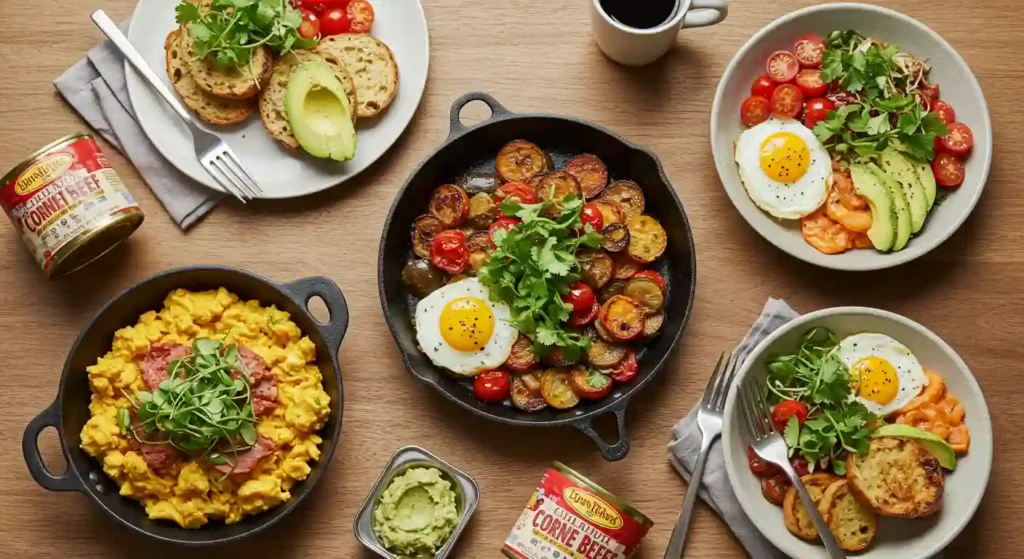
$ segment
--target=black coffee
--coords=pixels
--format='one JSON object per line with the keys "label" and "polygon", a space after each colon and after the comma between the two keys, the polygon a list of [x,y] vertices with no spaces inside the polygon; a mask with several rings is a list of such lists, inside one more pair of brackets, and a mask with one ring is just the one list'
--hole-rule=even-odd
{"label": "black coffee", "polygon": [[638,29],[648,29],[656,27],[668,21],[675,12],[678,0],[600,0],[600,6],[606,14],[616,21],[626,26]]}

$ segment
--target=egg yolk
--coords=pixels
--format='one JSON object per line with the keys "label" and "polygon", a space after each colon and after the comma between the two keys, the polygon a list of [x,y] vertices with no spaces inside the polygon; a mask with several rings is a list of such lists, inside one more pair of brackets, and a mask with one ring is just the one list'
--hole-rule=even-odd
{"label": "egg yolk", "polygon": [[899,389],[899,379],[896,369],[887,360],[874,356],[867,356],[854,363],[850,370],[851,375],[857,384],[856,392],[861,398],[883,405],[890,403],[897,396]]}
{"label": "egg yolk", "polygon": [[759,161],[762,171],[770,178],[777,182],[791,184],[805,175],[808,170],[810,161],[810,151],[805,141],[794,133],[788,132],[777,132],[767,137],[761,145]]}
{"label": "egg yolk", "polygon": [[455,350],[466,352],[479,351],[486,346],[494,331],[494,315],[487,303],[478,297],[461,297],[452,300],[441,311],[439,322],[442,338]]}

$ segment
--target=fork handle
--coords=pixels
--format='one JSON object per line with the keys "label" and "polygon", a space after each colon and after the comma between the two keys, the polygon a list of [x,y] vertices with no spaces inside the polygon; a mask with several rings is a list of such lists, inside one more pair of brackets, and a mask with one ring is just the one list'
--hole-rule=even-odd
{"label": "fork handle", "polygon": [[834,537],[828,525],[818,510],[817,505],[796,473],[787,461],[785,464],[776,464],[782,467],[784,472],[791,482],[807,511],[824,545],[833,559],[846,559],[846,554],[839,546]]}
{"label": "fork handle", "polygon": [[109,39],[133,67],[185,122],[191,129],[195,124],[191,116],[161,79],[157,75],[117,26],[103,10],[96,10],[91,14],[91,18],[97,26]]}
{"label": "fork handle", "polygon": [[700,451],[689,481],[688,487],[681,510],[670,538],[669,544],[663,559],[680,559],[686,544],[690,524],[697,499],[710,449],[714,439],[708,436],[703,436]]}

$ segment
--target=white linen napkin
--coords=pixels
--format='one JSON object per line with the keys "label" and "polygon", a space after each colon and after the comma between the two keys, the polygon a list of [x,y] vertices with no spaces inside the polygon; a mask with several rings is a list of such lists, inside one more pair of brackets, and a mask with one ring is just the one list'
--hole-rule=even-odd
{"label": "white linen napkin", "polygon": [[[152,144],[137,122],[129,99],[125,77],[125,66],[121,54],[106,38],[102,43],[90,50],[85,58],[73,65],[53,82],[58,91],[92,128],[130,160],[173,220],[184,230],[188,230],[214,208],[224,195],[193,180],[173,166]],[[123,31],[127,31],[127,22],[120,26]]]}

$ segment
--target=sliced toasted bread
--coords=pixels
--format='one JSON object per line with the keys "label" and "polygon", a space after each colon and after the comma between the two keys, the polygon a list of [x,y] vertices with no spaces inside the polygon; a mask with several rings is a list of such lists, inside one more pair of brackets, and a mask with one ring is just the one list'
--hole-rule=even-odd
{"label": "sliced toasted bread", "polygon": [[182,54],[187,54],[188,65],[193,78],[200,88],[215,96],[231,99],[249,99],[259,94],[269,79],[273,68],[273,53],[266,45],[253,50],[251,63],[232,68],[219,68],[210,58],[196,59],[192,54],[192,42],[187,30],[183,29],[181,35]]}
{"label": "sliced toasted bread", "polygon": [[357,113],[359,118],[373,117],[385,110],[391,103],[397,94],[399,86],[399,71],[392,52],[386,44],[371,36],[364,34],[341,34],[323,38],[315,50],[327,60],[339,62],[347,68],[355,83],[358,98]]}
{"label": "sliced toasted bread", "polygon": [[[808,540],[814,540],[818,539],[818,533],[802,501],[797,494],[795,488],[791,486],[786,493],[783,505],[783,512],[785,525],[790,532],[799,537]],[[801,480],[815,503],[819,503],[827,487],[841,478],[828,473],[815,473],[802,476]]]}
{"label": "sliced toasted bread", "polygon": [[325,61],[333,70],[335,75],[342,84],[347,94],[352,112],[353,123],[358,118],[354,109],[357,104],[357,93],[353,80],[344,66],[336,61],[326,59],[310,51],[301,50],[283,55],[277,59],[270,81],[260,97],[259,106],[261,120],[272,137],[287,147],[298,150],[299,144],[292,132],[286,114],[285,97],[289,79],[296,66],[311,61]]}
{"label": "sliced toasted bread", "polygon": [[839,479],[827,487],[819,502],[819,511],[829,526],[830,530],[841,548],[848,551],[860,551],[866,548],[873,540],[877,531],[877,517],[874,512],[858,501],[850,491],[848,480]]}
{"label": "sliced toasted bread", "polygon": [[166,71],[173,87],[185,104],[202,120],[211,124],[218,125],[238,123],[250,117],[256,105],[250,100],[235,100],[222,98],[212,95],[200,88],[190,74],[187,51],[183,49],[180,30],[173,30],[165,40]]}
{"label": "sliced toasted bread", "polygon": [[850,489],[859,500],[881,515],[908,518],[919,518],[929,516],[938,511],[941,506],[944,488],[944,473],[937,459],[915,440],[891,437],[871,438],[869,451],[861,456],[851,455],[847,461],[847,477],[850,482]]}

